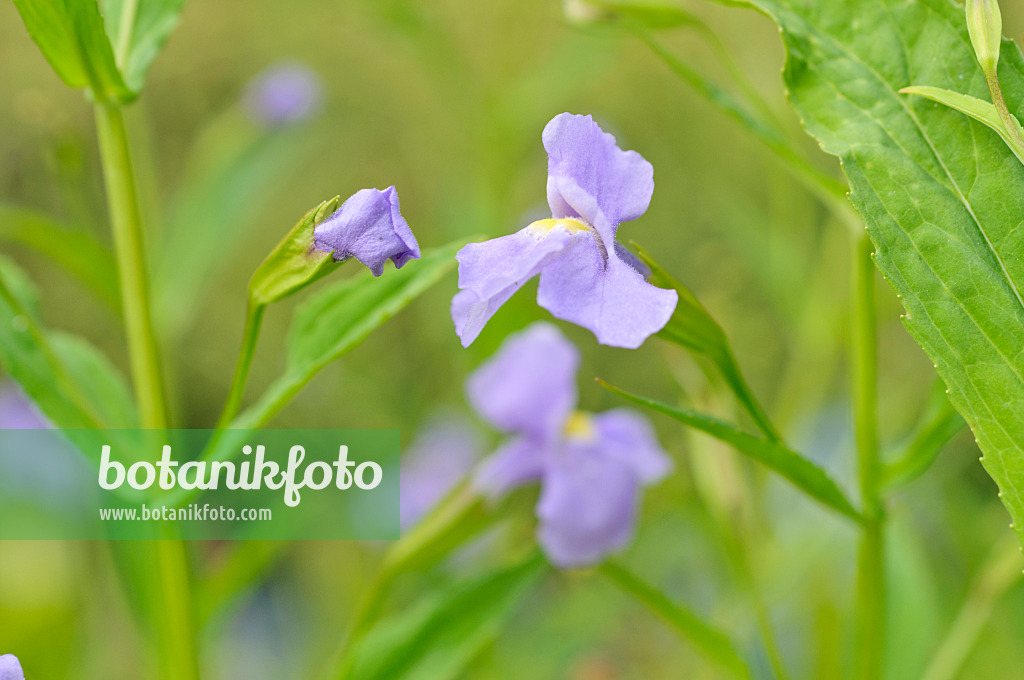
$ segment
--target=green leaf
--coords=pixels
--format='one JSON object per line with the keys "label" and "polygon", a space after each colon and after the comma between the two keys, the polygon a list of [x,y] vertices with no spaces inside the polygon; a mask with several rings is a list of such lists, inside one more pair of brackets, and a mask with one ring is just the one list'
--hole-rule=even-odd
{"label": "green leaf", "polygon": [[42,214],[27,209],[6,205],[0,205],[0,238],[21,245],[53,260],[95,292],[101,300],[113,309],[120,309],[120,299],[116,265],[109,249],[87,232],[68,228]]}
{"label": "green leaf", "polygon": [[767,415],[746,383],[735,359],[725,333],[691,292],[656,262],[653,257],[632,241],[640,259],[651,271],[649,282],[658,287],[676,290],[679,297],[676,309],[666,326],[658,333],[659,337],[710,359],[721,373],[730,389],[761,431],[772,440],[781,440]]}
{"label": "green leaf", "polygon": [[520,564],[452,585],[440,592],[428,594],[417,603],[392,617],[381,620],[353,644],[345,660],[342,672],[335,677],[346,680],[452,680],[462,677],[470,663],[496,638],[515,607],[544,572],[544,561],[536,555]]}
{"label": "green leaf", "polygon": [[414,260],[400,270],[387,271],[380,277],[375,277],[368,271],[335,283],[318,292],[296,311],[290,331],[288,354],[288,372],[304,374],[328,364],[349,350],[435,283],[456,264],[455,254],[465,242],[459,242],[425,251],[419,261]]}
{"label": "green leaf", "polygon": [[137,92],[141,91],[147,70],[178,22],[184,0],[100,0],[103,15],[106,22],[106,30],[128,87]]}
{"label": "green leaf", "polygon": [[[945,105],[966,115],[987,126],[998,134],[1021,161],[1024,162],[1024,153],[1017,149],[1014,140],[1005,127],[995,107],[992,103],[973,97],[956,92],[928,86],[912,86],[901,89],[900,93],[917,95]],[[1024,136],[1024,130],[1015,116],[1012,118],[1019,135]]]}
{"label": "green leaf", "polygon": [[314,231],[316,226],[336,210],[339,200],[337,196],[309,211],[282,240],[257,269],[248,285],[251,304],[263,306],[277,301],[298,291],[336,269],[339,264],[332,257],[333,253],[316,250],[314,243]]}
{"label": "green leaf", "polygon": [[733,676],[748,679],[752,677],[749,668],[728,636],[705,621],[700,616],[672,600],[662,592],[650,585],[616,562],[610,561],[598,567],[604,575],[668,623],[683,637],[689,640],[708,658],[719,665]]}
{"label": "green leaf", "polygon": [[[456,264],[455,253],[466,242],[461,240],[448,245],[424,251],[420,260],[414,260],[399,270],[387,271],[380,277],[373,277],[369,271],[364,271],[348,279],[338,281],[318,292],[296,311],[290,330],[285,372],[267,391],[260,400],[236,419],[231,427],[242,429],[257,428],[264,424],[286,404],[324,367],[354,347],[433,285]],[[219,452],[211,452],[215,458]]]}
{"label": "green leaf", "polygon": [[779,443],[758,438],[744,432],[729,424],[701,413],[685,409],[678,409],[667,404],[632,394],[599,380],[603,386],[631,402],[667,416],[703,432],[732,446],[738,451],[778,473],[811,497],[838,512],[859,522],[863,519],[834,481],[816,464]]}
{"label": "green leaf", "polygon": [[77,88],[89,88],[95,97],[101,101],[127,103],[138,95],[127,86],[117,66],[112,48],[96,0],[13,0],[29,33],[60,78],[69,86]]}
{"label": "green leaf", "polygon": [[58,427],[79,429],[130,428],[135,426],[137,418],[130,394],[117,370],[91,345],[81,338],[45,329],[39,320],[33,289],[23,273],[10,261],[0,260],[0,364],[16,380],[49,420]]}
{"label": "green leaf", "polygon": [[929,469],[950,440],[965,429],[966,425],[963,419],[950,403],[943,390],[935,394],[929,404],[918,428],[897,458],[883,467],[882,482],[884,487],[891,490],[909,484]]}
{"label": "green leaf", "polygon": [[[995,132],[943,106],[899,94],[900,89],[920,83],[984,99],[988,88],[972,49],[961,7],[947,0],[899,0],[807,2],[803,0],[754,0],[754,4],[780,24],[788,55],[784,78],[790,99],[807,129],[828,152],[840,157],[852,189],[851,198],[867,224],[875,249],[875,261],[906,307],[905,327],[930,356],[950,392],[950,399],[971,426],[983,453],[983,464],[997,483],[1019,539],[1024,543],[1024,354],[1020,351],[1024,330],[1024,228],[1024,167]],[[1006,40],[998,73],[1008,102],[1016,109],[1024,96],[1024,59],[1016,46]]]}

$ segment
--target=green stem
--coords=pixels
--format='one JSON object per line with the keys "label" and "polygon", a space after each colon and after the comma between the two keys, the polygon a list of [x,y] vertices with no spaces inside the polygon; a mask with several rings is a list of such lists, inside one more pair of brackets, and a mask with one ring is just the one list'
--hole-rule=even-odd
{"label": "green stem", "polygon": [[752,678],[751,671],[728,636],[702,619],[699,615],[680,605],[615,561],[610,561],[603,564],[599,569],[609,580],[646,607],[653,613],[673,627],[676,631],[691,642],[710,660],[720,665],[736,677],[746,679]]}
{"label": "green stem", "polygon": [[153,580],[156,610],[156,634],[159,652],[158,664],[161,680],[198,680],[200,676],[190,592],[190,580],[187,553],[184,541],[175,538],[149,542],[153,549]]}
{"label": "green stem", "polygon": [[161,372],[150,310],[143,242],[141,216],[130,150],[121,109],[115,104],[97,103],[95,108],[99,145],[118,266],[131,372],[138,402],[142,428],[163,430],[167,423]]}
{"label": "green stem", "polygon": [[228,427],[238,412],[242,402],[260,331],[265,306],[250,302],[247,307],[242,346],[238,359],[229,394],[222,413],[216,426],[218,430]]}
{"label": "green stem", "polygon": [[985,69],[986,81],[996,110],[1009,138],[1015,144],[1017,152],[1024,151],[1024,136],[1022,136],[1020,123],[1014,117],[1009,110],[1000,86],[996,68]]}
{"label": "green stem", "polygon": [[[166,429],[167,420],[160,366],[150,311],[140,208],[130,149],[122,112],[118,105],[97,102],[95,108],[98,138],[120,280],[130,366],[139,407],[141,426],[147,429]],[[149,542],[152,552],[152,569],[146,570],[155,609],[156,636],[159,676],[163,680],[199,680],[198,657],[192,617],[187,551],[184,542],[177,537]]]}
{"label": "green stem", "polygon": [[855,239],[852,258],[853,324],[851,367],[853,378],[852,397],[859,481],[865,518],[858,557],[857,582],[857,621],[858,661],[856,677],[865,680],[877,680],[882,674],[885,631],[884,520],[881,493],[881,472],[877,428],[877,347],[876,314],[874,302],[874,269],[871,243],[865,233]]}

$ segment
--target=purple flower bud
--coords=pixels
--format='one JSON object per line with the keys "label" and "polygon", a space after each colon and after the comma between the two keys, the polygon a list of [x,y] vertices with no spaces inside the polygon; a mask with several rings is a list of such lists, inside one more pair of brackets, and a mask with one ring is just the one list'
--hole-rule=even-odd
{"label": "purple flower bud", "polygon": [[18,658],[11,654],[0,655],[0,680],[25,680],[25,676]]}
{"label": "purple flower bud", "polygon": [[602,131],[591,117],[562,113],[550,121],[542,134],[549,159],[547,194],[553,218],[538,221],[511,235],[465,246],[458,254],[460,291],[453,299],[450,312],[464,347],[472,343],[492,315],[528,280],[540,274],[537,302],[556,317],[592,330],[601,344],[635,349],[667,323],[679,299],[676,292],[651,286],[630,259],[625,261],[615,240],[618,224],[640,217],[648,207],[654,187],[652,166],[639,153],[619,149],[613,136]]}
{"label": "purple flower bud", "polygon": [[551,562],[565,568],[592,565],[627,544],[634,531],[641,487],[660,481],[671,467],[646,419],[630,410],[614,410],[594,415],[576,412],[575,374],[580,361],[576,348],[550,324],[537,323],[506,340],[496,355],[470,376],[467,385],[472,405],[485,419],[514,436],[481,465],[473,481],[478,490],[496,497],[526,483],[539,480],[542,492],[536,509],[538,520],[538,540]]}
{"label": "purple flower bud", "polygon": [[482,447],[478,433],[467,423],[453,419],[433,422],[419,434],[407,452],[403,453],[400,477],[400,524],[403,530],[411,526],[424,516],[450,491],[466,477],[477,461]]}
{"label": "purple flower bud", "polygon": [[382,275],[384,262],[390,258],[398,269],[411,259],[419,259],[420,251],[416,240],[400,212],[396,188],[392,186],[383,191],[375,189],[363,189],[352,196],[331,216],[316,226],[314,233],[315,246],[322,251],[333,252],[335,261],[343,261],[353,256],[370,269],[376,277]]}
{"label": "purple flower bud", "polygon": [[289,124],[303,120],[313,115],[319,107],[322,94],[322,83],[318,74],[306,65],[296,62],[284,62],[269,67],[256,76],[248,86],[245,97],[246,108],[254,119],[263,124],[273,126]]}
{"label": "purple flower bud", "polygon": [[18,386],[11,384],[0,387],[0,429],[49,429],[50,425],[39,412],[36,407],[24,394]]}

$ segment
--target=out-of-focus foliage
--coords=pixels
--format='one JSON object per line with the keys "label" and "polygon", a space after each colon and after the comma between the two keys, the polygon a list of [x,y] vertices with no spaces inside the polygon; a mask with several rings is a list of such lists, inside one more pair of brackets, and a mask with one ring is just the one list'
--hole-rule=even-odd
{"label": "out-of-focus foliage", "polygon": [[[529,223],[544,201],[536,191],[546,173],[539,131],[556,112],[591,113],[628,148],[639,150],[656,168],[651,210],[628,232],[700,299],[728,335],[745,376],[790,445],[809,456],[848,493],[853,473],[845,408],[847,229],[753,138],[694,94],[641,43],[618,31],[568,26],[556,0],[233,1],[185,3],[181,22],[147,75],[146,94],[127,111],[143,192],[163,354],[169,366],[177,424],[199,427],[213,424],[226,393],[244,319],[247,281],[298,215],[327,196],[396,184],[404,214],[424,249],[479,234],[504,235]],[[747,596],[738,585],[716,520],[721,508],[744,518],[756,578],[793,677],[840,678],[848,665],[854,529],[796,494],[790,486],[666,418],[656,422],[665,448],[682,457],[677,473],[646,496],[639,533],[622,562],[729,633],[760,676],[769,668]],[[227,606],[202,615],[207,678],[312,677],[322,670],[378,565],[378,545],[303,542],[258,561],[261,579],[244,588],[219,574],[237,564],[230,545],[196,545],[196,564],[208,599]],[[891,639],[887,678],[918,677],[929,666],[1007,522],[969,437],[957,437],[921,478],[897,492],[890,508]],[[296,427],[397,427],[405,441],[440,408],[465,410],[462,379],[511,332],[544,315],[526,294],[509,301],[470,350],[461,350],[447,314],[455,276],[446,279],[323,373],[274,422]],[[471,665],[470,678],[596,679],[722,678],[721,672],[596,573],[547,574],[514,612],[504,633]],[[9,542],[0,546],[0,644],[17,651],[32,677],[137,678],[147,653],[104,545]],[[0,5],[0,203],[49,215],[102,249],[106,243],[105,214],[89,104],[61,84],[9,3]],[[685,352],[653,338],[638,353],[597,347],[587,332],[561,324],[585,354],[582,372],[671,403],[681,398],[730,421],[737,418],[728,402],[709,400],[707,379]],[[46,326],[85,336],[124,369],[124,349],[108,299],[28,246],[4,238],[3,251],[24,267],[41,290],[39,315]],[[930,363],[899,323],[900,308],[889,288],[880,285],[882,438],[895,451],[918,420],[934,374]],[[694,1],[682,5],[714,29],[787,131],[802,139],[797,118],[785,108],[779,73],[784,57],[775,26],[755,12]],[[304,60],[326,80],[322,115],[299,128],[266,130],[244,116],[239,102],[251,77],[279,58]],[[441,565],[400,578],[388,615],[483,568],[505,565],[533,536],[524,511],[482,544]],[[964,676],[995,677],[1024,664],[1024,593],[1015,587],[992,605],[993,622],[964,662]],[[316,287],[269,309],[248,396],[260,395],[283,371],[293,310],[324,289]],[[725,82],[726,70],[685,25],[658,35],[685,62]],[[622,400],[584,379],[580,406],[591,411],[620,406]],[[806,138],[804,149],[818,171],[839,180],[839,167]],[[1004,6],[1007,34],[1024,31],[1021,8]],[[722,498],[706,497],[709,478]]]}

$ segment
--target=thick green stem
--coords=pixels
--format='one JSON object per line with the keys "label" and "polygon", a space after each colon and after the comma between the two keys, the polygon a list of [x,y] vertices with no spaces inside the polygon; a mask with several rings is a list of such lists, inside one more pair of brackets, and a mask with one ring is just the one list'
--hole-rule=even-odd
{"label": "thick green stem", "polygon": [[195,642],[194,618],[192,610],[190,580],[187,553],[184,541],[172,537],[172,539],[152,541],[154,563],[153,568],[153,578],[156,612],[155,621],[159,658],[157,659],[161,680],[198,680],[200,676],[198,657]]}
{"label": "thick green stem", "polygon": [[885,627],[884,521],[881,493],[881,472],[877,428],[877,345],[876,314],[874,300],[874,271],[871,243],[864,233],[855,240],[852,259],[853,317],[853,330],[851,347],[852,397],[859,481],[865,518],[858,557],[857,582],[857,679],[876,680],[882,676]]}
{"label": "thick green stem", "polygon": [[229,394],[223,411],[215,428],[220,429],[228,427],[238,412],[242,402],[258,339],[265,306],[251,303],[247,307],[242,346],[238,359]]}
{"label": "thick green stem", "polygon": [[161,372],[150,310],[142,231],[142,222],[130,150],[121,109],[115,104],[97,103],[95,107],[99,145],[118,266],[131,372],[139,405],[141,426],[148,429],[163,429],[167,423]]}
{"label": "thick green stem", "polygon": [[[98,138],[119,273],[130,365],[139,408],[141,427],[148,429],[163,429],[168,426],[158,354],[150,311],[141,215],[131,155],[122,112],[117,105],[102,102],[95,105]],[[152,566],[144,572],[148,580],[155,627],[160,680],[199,680],[198,659],[191,609],[191,599],[186,546],[177,536],[150,542]]]}

